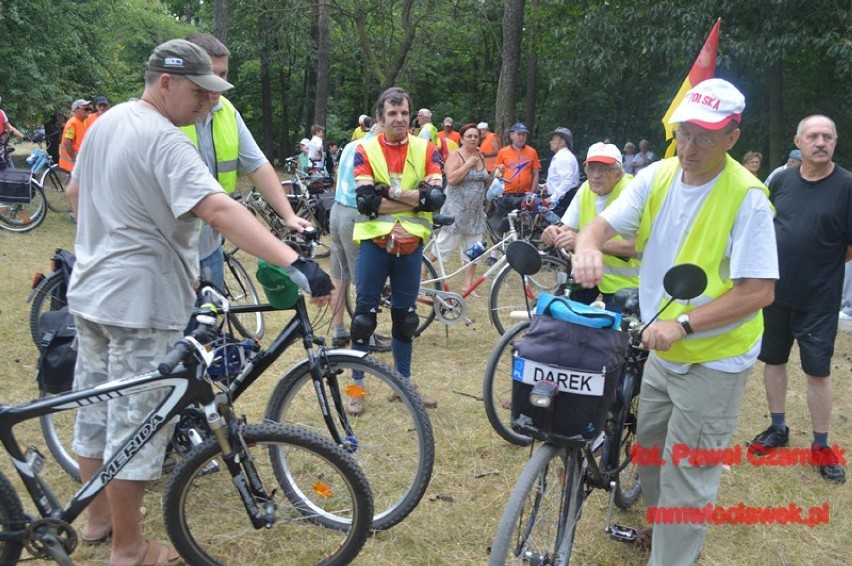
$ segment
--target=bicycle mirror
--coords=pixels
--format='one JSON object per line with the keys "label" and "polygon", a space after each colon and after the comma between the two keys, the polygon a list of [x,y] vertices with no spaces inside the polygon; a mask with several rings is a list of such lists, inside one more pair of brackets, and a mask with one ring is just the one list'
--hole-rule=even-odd
{"label": "bicycle mirror", "polygon": [[666,291],[673,299],[682,300],[687,300],[692,299],[700,295],[706,289],[707,283],[707,277],[703,269],[696,265],[692,264],[681,264],[673,267],[666,272],[663,283]]}
{"label": "bicycle mirror", "polygon": [[537,249],[527,241],[517,240],[510,243],[506,250],[506,255],[509,265],[516,271],[523,275],[532,275],[537,273],[541,268],[542,262],[541,257]]}

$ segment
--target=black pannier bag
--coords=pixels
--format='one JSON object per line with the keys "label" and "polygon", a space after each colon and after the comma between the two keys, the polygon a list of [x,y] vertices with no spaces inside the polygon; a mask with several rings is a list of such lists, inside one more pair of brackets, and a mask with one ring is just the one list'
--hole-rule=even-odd
{"label": "black pannier bag", "polygon": [[7,168],[0,170],[0,203],[23,204],[28,204],[32,199],[31,172],[27,170]]}
{"label": "black pannier bag", "polygon": [[[534,316],[524,337],[515,346],[515,357],[513,361],[512,424],[514,430],[539,440],[558,442],[562,438],[582,436],[585,440],[592,440],[601,432],[607,412],[614,401],[618,379],[623,367],[629,342],[629,333],[613,329],[592,327],[559,320],[543,314]],[[534,384],[542,379],[558,383],[559,390],[550,408],[535,407],[530,403],[529,396]]]}
{"label": "black pannier bag", "polygon": [[40,345],[41,354],[39,359],[37,378],[40,389],[52,394],[57,394],[69,391],[73,388],[74,372],[77,354],[72,345],[76,336],[76,329],[73,316],[66,308],[54,311],[48,311],[42,314],[39,319],[39,328],[42,338]]}

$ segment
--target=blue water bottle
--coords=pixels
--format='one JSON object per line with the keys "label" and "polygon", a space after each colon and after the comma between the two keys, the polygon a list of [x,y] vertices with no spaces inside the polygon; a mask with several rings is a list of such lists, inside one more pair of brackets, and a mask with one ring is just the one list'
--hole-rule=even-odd
{"label": "blue water bottle", "polygon": [[483,241],[484,242],[478,242],[473,245],[465,251],[465,255],[472,261],[474,260],[485,252],[487,248],[487,242]]}

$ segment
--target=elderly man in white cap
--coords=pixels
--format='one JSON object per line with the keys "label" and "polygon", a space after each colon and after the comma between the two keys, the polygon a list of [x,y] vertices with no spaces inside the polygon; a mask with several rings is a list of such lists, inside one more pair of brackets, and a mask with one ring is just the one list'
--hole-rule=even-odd
{"label": "elderly man in white cap", "polygon": [[[546,243],[564,249],[574,250],[577,232],[588,224],[618,197],[634,176],[624,173],[621,153],[615,145],[598,142],[590,146],[584,166],[588,179],[580,186],[562,218],[562,226],[548,226],[543,233],[542,240]],[[592,288],[572,291],[571,298],[586,304],[592,303],[600,294],[609,310],[614,310],[615,306],[612,301],[613,294],[621,288],[639,287],[639,260],[635,258],[636,254],[633,240],[626,240],[617,236],[603,245],[604,259],[604,272],[600,284]]]}
{"label": "elderly man in white cap", "polygon": [[559,127],[548,134],[550,138],[550,149],[554,154],[547,173],[546,190],[555,214],[562,216],[573,198],[577,188],[580,184],[578,163],[576,158],[572,152],[573,148],[573,136],[571,130],[565,127]]}
{"label": "elderly man in white cap", "polygon": [[723,466],[705,460],[673,457],[674,451],[699,455],[727,447],[734,432],[748,374],[760,351],[764,322],[759,310],[772,302],[778,265],[773,219],[766,188],[727,153],[737,143],[745,98],[731,83],[714,77],[689,90],[670,119],[676,127],[677,157],[656,162],[639,172],[625,192],[579,233],[573,262],[575,279],[587,288],[600,284],[604,271],[603,245],[615,235],[636,239],[636,249],[642,253],[640,299],[642,318],[650,321],[667,298],[662,277],[674,264],[692,263],[702,267],[709,280],[705,292],[689,302],[675,301],[643,334],[643,344],[652,351],[646,365],[640,397],[637,445],[660,455],[660,461],[638,468],[653,531],[643,530],[638,539],[651,544],[650,565],[692,564],[698,557],[706,535],[707,523],[678,524],[665,512],[673,508],[704,509],[715,505]]}

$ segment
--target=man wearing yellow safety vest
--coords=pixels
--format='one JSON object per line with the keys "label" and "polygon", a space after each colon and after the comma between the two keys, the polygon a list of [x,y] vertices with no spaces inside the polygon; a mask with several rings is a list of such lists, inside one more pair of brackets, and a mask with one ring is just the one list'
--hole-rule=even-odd
{"label": "man wearing yellow safety vest", "polygon": [[[432,228],[432,212],[440,210],[444,200],[441,184],[440,154],[432,142],[407,134],[412,102],[410,96],[400,88],[392,87],[380,95],[376,107],[376,115],[381,131],[379,135],[364,142],[356,149],[354,164],[357,209],[360,214],[354,225],[353,240],[360,242],[356,267],[357,300],[350,331],[354,349],[366,351],[369,339],[377,325],[376,318],[382,291],[389,277],[391,287],[392,351],[396,368],[406,379],[411,377],[412,341],[419,323],[414,307],[420,284],[423,243],[430,236]],[[419,392],[426,407],[436,407],[437,401]],[[349,403],[363,403],[363,399],[352,398]]]}
{"label": "man wearing yellow safety vest", "polygon": [[[228,194],[235,192],[238,172],[245,172],[264,198],[283,219],[290,228],[300,231],[311,224],[295,214],[281,187],[277,174],[258,146],[240,115],[231,102],[218,93],[211,93],[212,109],[193,124],[181,128],[198,149],[204,162]],[[201,278],[212,283],[221,289],[224,284],[224,258],[219,233],[205,223],[199,238],[199,257],[201,261]],[[214,73],[227,80],[230,52],[222,42],[209,34],[195,33],[186,39],[205,50],[212,60]]]}
{"label": "man wearing yellow safety vest", "polygon": [[677,157],[656,162],[641,170],[620,197],[579,233],[573,262],[575,279],[587,288],[601,283],[605,264],[602,246],[616,234],[635,239],[642,258],[640,304],[643,320],[650,320],[666,299],[662,277],[674,264],[693,263],[703,268],[709,281],[703,295],[688,302],[676,301],[643,333],[643,344],[652,351],[645,368],[638,411],[637,445],[659,454],[659,461],[638,468],[641,485],[655,525],[639,533],[640,542],[651,545],[650,565],[691,564],[699,557],[708,525],[666,522],[667,513],[652,509],[703,508],[715,505],[722,469],[721,463],[673,459],[673,448],[699,455],[727,447],[736,424],[748,374],[760,351],[763,322],[761,308],[772,302],[778,266],[772,211],[765,187],[728,155],[740,136],[739,123],[746,103],[743,96],[731,83],[714,77],[689,90],[669,120],[676,126]]}
{"label": "man wearing yellow safety vest", "polygon": [[[581,185],[563,217],[561,226],[548,226],[542,234],[542,240],[546,243],[564,249],[574,250],[577,232],[589,223],[617,198],[633,177],[624,173],[621,161],[621,153],[615,145],[598,142],[589,148],[584,167],[588,180]],[[617,236],[603,245],[604,259],[604,272],[600,284],[590,289],[573,290],[570,298],[586,304],[593,302],[601,294],[608,310],[615,307],[612,301],[613,294],[621,288],[639,287],[639,260],[635,258],[636,253],[633,241]]]}

